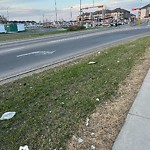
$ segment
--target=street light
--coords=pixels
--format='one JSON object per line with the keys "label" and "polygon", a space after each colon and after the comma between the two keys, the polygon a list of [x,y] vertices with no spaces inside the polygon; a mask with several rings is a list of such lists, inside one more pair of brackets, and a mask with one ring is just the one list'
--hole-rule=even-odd
{"label": "street light", "polygon": [[55,1],[55,9],[56,19],[56,23],[57,21],[57,9],[56,0]]}
{"label": "street light", "polygon": [[81,0],[80,1],[80,18],[79,18],[81,22]]}
{"label": "street light", "polygon": [[72,22],[72,9],[73,7],[71,5],[70,10],[70,18]]}
{"label": "street light", "polygon": [[93,8],[94,6],[94,0],[93,1]]}
{"label": "street light", "polygon": [[7,7],[7,21],[9,21],[9,15],[8,11],[9,7]]}

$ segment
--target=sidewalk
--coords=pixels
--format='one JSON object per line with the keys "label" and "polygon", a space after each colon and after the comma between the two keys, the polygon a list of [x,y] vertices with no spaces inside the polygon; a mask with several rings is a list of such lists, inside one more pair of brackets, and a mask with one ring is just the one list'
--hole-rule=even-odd
{"label": "sidewalk", "polygon": [[150,148],[150,71],[149,69],[148,73],[145,78],[141,88],[128,114],[125,122],[114,144],[112,149],[115,150],[149,150]]}

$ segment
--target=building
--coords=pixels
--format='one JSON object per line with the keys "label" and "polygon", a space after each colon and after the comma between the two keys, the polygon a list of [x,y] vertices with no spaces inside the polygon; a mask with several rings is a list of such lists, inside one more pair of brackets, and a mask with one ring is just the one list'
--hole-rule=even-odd
{"label": "building", "polygon": [[144,20],[150,18],[150,2],[149,4],[141,8],[141,20]]}
{"label": "building", "polygon": [[113,18],[113,19],[117,21],[124,20],[126,19],[127,21],[131,16],[130,11],[124,9],[118,8],[115,9],[111,11],[111,15]]}
{"label": "building", "polygon": [[102,22],[110,23],[108,22],[118,21],[116,22],[128,20],[132,17],[131,16],[130,11],[124,9],[118,8],[117,8],[113,10],[104,9],[102,10],[89,13],[83,13],[82,16],[82,21],[86,21],[89,20],[94,21],[101,22],[102,19],[104,21]]}

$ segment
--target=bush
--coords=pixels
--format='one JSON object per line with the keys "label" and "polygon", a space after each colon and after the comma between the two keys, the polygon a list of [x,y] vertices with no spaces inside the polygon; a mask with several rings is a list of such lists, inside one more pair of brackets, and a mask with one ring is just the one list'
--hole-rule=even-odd
{"label": "bush", "polygon": [[86,28],[83,26],[71,26],[67,28],[67,31],[73,31],[84,30]]}

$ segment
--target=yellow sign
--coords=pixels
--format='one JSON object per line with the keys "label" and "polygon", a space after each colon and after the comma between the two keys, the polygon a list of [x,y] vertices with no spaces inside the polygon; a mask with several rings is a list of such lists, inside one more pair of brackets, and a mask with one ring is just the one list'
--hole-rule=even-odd
{"label": "yellow sign", "polygon": [[138,13],[138,24],[141,24],[141,10],[139,10]]}
{"label": "yellow sign", "polygon": [[101,6],[96,6],[99,8],[103,8],[103,5],[99,5]]}

